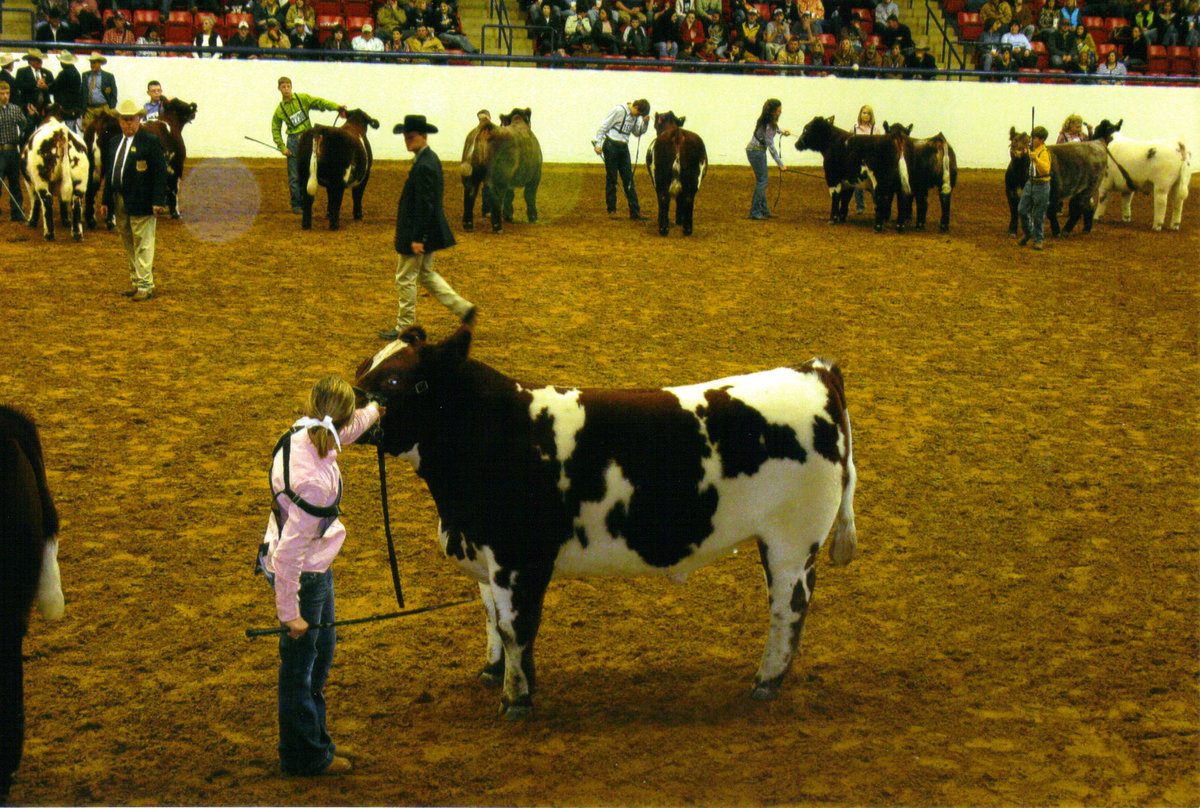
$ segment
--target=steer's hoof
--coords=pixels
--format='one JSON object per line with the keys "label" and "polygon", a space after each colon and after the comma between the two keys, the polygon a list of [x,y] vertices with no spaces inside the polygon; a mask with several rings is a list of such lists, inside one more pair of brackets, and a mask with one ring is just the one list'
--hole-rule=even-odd
{"label": "steer's hoof", "polygon": [[519,720],[528,716],[532,710],[532,703],[531,698],[527,695],[518,698],[516,702],[509,704],[502,701],[499,714],[507,720]]}
{"label": "steer's hoof", "polygon": [[669,228],[660,228],[659,231],[660,235],[665,237],[669,235]]}
{"label": "steer's hoof", "polygon": [[340,224],[337,222],[331,222],[329,226],[329,231],[336,231],[340,229]]}
{"label": "steer's hoof", "polygon": [[883,232],[883,228],[882,224],[875,224],[873,229],[877,233],[881,233]]}
{"label": "steer's hoof", "polygon": [[44,235],[45,240],[50,241],[51,241],[55,240],[55,237],[53,233],[49,233]]}
{"label": "steer's hoof", "polygon": [[939,231],[945,233],[945,232],[949,232],[949,228],[950,229],[948,224],[942,224],[940,225],[939,226]]}
{"label": "steer's hoof", "polygon": [[757,701],[770,701],[776,698],[778,691],[778,687],[774,685],[764,684],[758,684],[751,690],[751,697]]}
{"label": "steer's hoof", "polygon": [[82,241],[83,235],[82,237],[82,233],[74,233],[72,237],[74,241],[78,242]]}
{"label": "steer's hoof", "polygon": [[173,219],[177,220],[182,218],[180,213],[176,211],[172,211],[170,214],[170,218]]}
{"label": "steer's hoof", "polygon": [[492,687],[500,686],[503,681],[505,666],[504,660],[502,658],[500,661],[488,664],[480,671],[479,678],[481,682],[487,686]]}

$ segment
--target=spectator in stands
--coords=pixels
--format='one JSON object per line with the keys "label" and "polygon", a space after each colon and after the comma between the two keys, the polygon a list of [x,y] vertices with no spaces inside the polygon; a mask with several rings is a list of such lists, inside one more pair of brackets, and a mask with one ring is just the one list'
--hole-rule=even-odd
{"label": "spectator in stands", "polygon": [[[158,25],[151,23],[146,28],[142,36],[137,39],[136,44],[156,46],[163,45]],[[138,55],[144,57],[154,57],[163,55],[160,52],[148,50],[139,50]]]}
{"label": "spectator in stands", "polygon": [[918,78],[926,80],[931,80],[935,78],[934,72],[937,68],[937,64],[934,58],[929,52],[928,37],[923,35],[914,42],[914,52],[906,57],[906,67],[912,69],[920,69],[928,72],[917,74],[911,74],[909,78]]}
{"label": "spectator in stands", "polygon": [[1070,27],[1072,28],[1081,22],[1082,14],[1077,4],[1077,0],[1064,0],[1063,4],[1060,10],[1060,16],[1068,21]]}
{"label": "spectator in stands", "polygon": [[[315,31],[308,26],[301,17],[297,17],[294,21],[293,27],[288,36],[292,49],[310,51],[318,49],[317,37]],[[306,59],[315,58],[315,56],[292,56],[296,59]]]}
{"label": "spectator in stands", "polygon": [[[346,35],[345,27],[340,23],[336,23],[330,30],[330,34],[320,48],[326,52],[345,52],[353,50],[352,46]],[[331,53],[329,58],[333,58],[333,54]]]}
{"label": "spectator in stands", "polygon": [[1126,65],[1128,69],[1145,68],[1148,63],[1148,42],[1140,26],[1134,25],[1132,29],[1130,42],[1123,49]]}
{"label": "spectator in stands", "polygon": [[[223,48],[223,40],[215,30],[215,18],[211,15],[205,14],[200,17],[202,30],[194,36],[193,45],[199,47]],[[193,51],[192,56],[198,58],[221,58],[220,52],[202,53]]]}
{"label": "spectator in stands", "polygon": [[315,9],[308,4],[307,0],[294,0],[289,6],[285,16],[285,23],[286,27],[289,31],[293,31],[295,27],[295,23],[297,19],[301,20],[309,31],[316,29],[316,20]]}
{"label": "spectator in stands", "polygon": [[350,42],[350,46],[353,51],[364,53],[379,53],[385,50],[384,42],[374,35],[374,26],[370,23],[364,23],[359,34],[353,37]]}
{"label": "spectator in stands", "polygon": [[745,48],[745,43],[741,40],[736,40],[728,47],[726,55],[729,62],[737,64],[748,64],[757,63],[761,61],[758,57]]}
{"label": "spectator in stands", "polygon": [[651,41],[656,56],[661,59],[673,59],[678,55],[679,47],[679,15],[676,11],[671,0],[651,0],[648,11],[652,15],[651,34]]}
{"label": "spectator in stands", "polygon": [[842,38],[849,38],[854,48],[856,55],[861,54],[867,36],[861,25],[862,19],[855,12],[842,27],[839,36],[839,40]]}
{"label": "spectator in stands", "polygon": [[1048,41],[1049,38],[1057,28],[1059,19],[1061,15],[1057,4],[1057,0],[1045,0],[1044,4],[1039,12],[1037,21],[1038,31],[1036,37],[1044,42]]}
{"label": "spectator in stands", "polygon": [[996,80],[1004,82],[1010,82],[1014,81],[1019,69],[1018,64],[1014,61],[1010,50],[1002,50],[999,57],[993,62],[991,70],[996,76]]}
{"label": "spectator in stands", "polygon": [[739,41],[744,45],[745,51],[752,54],[760,61],[764,58],[765,27],[760,19],[757,8],[752,8],[747,11],[747,15],[744,22],[737,28]]}
{"label": "spectator in stands", "polygon": [[791,34],[783,50],[779,51],[774,60],[776,64],[793,65],[805,65],[805,56],[802,50],[799,37]]}
{"label": "spectator in stands", "polygon": [[847,68],[856,67],[858,63],[857,55],[852,42],[848,37],[843,37],[838,41],[838,45],[833,54],[830,55],[829,62],[830,66]]}
{"label": "spectator in stands", "polygon": [[719,56],[723,58],[727,50],[728,44],[728,30],[725,22],[719,22],[710,24],[706,26],[706,45],[711,45],[712,50],[716,52]]}
{"label": "spectator in stands", "polygon": [[257,45],[257,40],[250,31],[249,23],[245,20],[241,20],[238,25],[237,30],[226,43],[226,50],[234,52],[237,58],[258,58],[251,52]]}
{"label": "spectator in stands", "polygon": [[1171,0],[1164,0],[1159,7],[1154,30],[1154,35],[1150,40],[1152,44],[1157,44],[1167,47],[1175,46],[1179,40],[1176,24],[1178,16],[1175,12]]}
{"label": "spectator in stands", "polygon": [[64,20],[62,10],[56,6],[50,10],[48,19],[38,24],[36,28],[34,37],[36,41],[44,43],[71,43],[75,41],[75,33],[73,27]]}
{"label": "spectator in stands", "polygon": [[588,55],[593,47],[592,25],[586,8],[577,6],[573,15],[567,19],[564,25],[564,35],[566,48],[571,55]]}
{"label": "spectator in stands", "polygon": [[287,20],[288,7],[286,3],[282,3],[277,0],[254,0],[251,9],[255,24],[255,29],[265,35],[268,19],[275,19],[281,28],[278,33],[282,33],[282,28]]}
{"label": "spectator in stands", "polygon": [[1180,13],[1177,25],[1180,39],[1186,47],[1193,47],[1200,46],[1200,0],[1192,0],[1185,13]]}
{"label": "spectator in stands", "polygon": [[625,24],[632,21],[632,17],[638,17],[644,25],[646,21],[646,7],[645,0],[613,0],[613,5],[614,9],[618,14],[618,21]]}
{"label": "spectator in stands", "polygon": [[723,4],[721,0],[696,0],[695,9],[696,7],[697,17],[705,27],[705,32],[707,37],[709,28],[715,24],[722,24]]}
{"label": "spectator in stands", "polygon": [[1098,63],[1098,56],[1097,47],[1094,39],[1083,24],[1075,26],[1073,41],[1075,52],[1075,58],[1081,72],[1089,73],[1095,70]]}
{"label": "spectator in stands", "polygon": [[808,60],[811,65],[826,65],[826,52],[823,42],[818,38],[811,43],[808,49]]}
{"label": "spectator in stands", "polygon": [[[266,29],[259,38],[258,43],[259,48],[264,49],[286,49],[291,47],[291,43],[288,36],[280,30],[280,26],[278,20],[273,16],[267,16],[265,23]],[[286,58],[283,56],[265,57],[266,58]]]}
{"label": "spectator in stands", "polygon": [[993,18],[989,24],[976,40],[976,68],[983,71],[990,71],[993,63],[1003,48],[1002,41],[1004,34],[1001,29],[1002,24],[999,18]]}
{"label": "spectator in stands", "polygon": [[1014,0],[1011,21],[1016,21],[1027,38],[1031,40],[1037,34],[1037,22],[1031,8],[1025,4],[1024,0]]}
{"label": "spectator in stands", "polygon": [[[404,36],[404,32],[398,28],[392,30],[390,37],[385,43],[385,52],[407,52],[407,45]],[[338,47],[335,49],[349,49],[349,43],[344,37],[344,28],[343,31],[343,40],[345,47]],[[332,37],[326,43],[327,46]],[[335,25],[335,32],[337,27]]]}
{"label": "spectator in stands", "polygon": [[592,23],[592,42],[597,49],[612,55],[616,55],[620,49],[619,30],[612,20],[608,9],[602,7],[598,10],[596,19]]}
{"label": "spectator in stands", "polygon": [[1116,50],[1111,50],[1106,55],[1105,62],[1099,65],[1096,70],[1095,74],[1104,78],[1105,83],[1119,83],[1122,77],[1127,75],[1126,65],[1119,60]]}
{"label": "spectator in stands", "polygon": [[1037,57],[1032,50],[1032,44],[1021,29],[1019,22],[1012,19],[1009,23],[1009,30],[1001,36],[1001,45],[1013,51],[1013,61],[1017,63],[1018,67],[1037,67]]}
{"label": "spectator in stands", "polygon": [[821,32],[832,34],[835,38],[840,38],[843,28],[848,25],[855,15],[854,4],[861,0],[830,0],[826,7],[824,20],[821,24]]}
{"label": "spectator in stands", "polygon": [[[104,45],[127,45],[136,44],[136,40],[132,32],[127,26],[125,18],[122,14],[118,13],[110,17],[106,26],[106,30],[101,40]],[[116,51],[116,55],[132,55],[132,51]]]}
{"label": "spectator in stands", "polygon": [[37,22],[48,20],[51,10],[58,10],[60,17],[68,17],[68,8],[66,0],[38,0],[35,4],[35,17]]}
{"label": "spectator in stands", "polygon": [[535,25],[533,50],[535,55],[547,56],[555,54],[561,50],[564,42],[564,26],[560,21],[557,11],[549,0],[543,0],[539,7],[539,15]]}
{"label": "spectator in stands", "polygon": [[706,39],[703,25],[694,9],[686,12],[679,28],[680,41],[682,46],[693,45],[698,56],[700,47]]}
{"label": "spectator in stands", "polygon": [[78,38],[98,38],[103,30],[101,14],[96,0],[71,0],[69,7],[69,20],[74,27]]}
{"label": "spectator in stands", "polygon": [[888,18],[893,15],[899,16],[900,10],[895,0],[878,0],[875,8],[874,17],[874,26],[881,29],[886,26]]}
{"label": "spectator in stands", "polygon": [[[878,69],[883,67],[883,54],[877,44],[869,43],[864,46],[863,52],[860,57],[860,67]],[[875,73],[873,77],[880,77],[880,73]]]}
{"label": "spectator in stands", "polygon": [[728,19],[733,30],[737,30],[749,16],[749,12],[753,9],[757,14],[757,10],[751,0],[729,0],[729,10]]}
{"label": "spectator in stands", "polygon": [[715,44],[711,38],[707,38],[701,46],[698,53],[699,57],[702,62],[712,62],[723,61],[721,55],[717,53]]}
{"label": "spectator in stands", "polygon": [[767,23],[763,38],[763,48],[764,54],[769,61],[775,61],[779,53],[783,51],[791,35],[791,30],[785,18],[785,10],[780,7],[775,7],[772,12],[772,20]]}
{"label": "spectator in stands", "polygon": [[1057,27],[1046,43],[1050,57],[1049,66],[1054,69],[1068,69],[1064,66],[1069,59],[1073,64],[1073,36],[1070,22],[1064,17],[1060,16]]}
{"label": "spectator in stands", "polygon": [[801,18],[802,18],[806,12],[809,16],[810,25],[813,33],[819,35],[824,32],[823,23],[826,11],[822,0],[797,0]]}
{"label": "spectator in stands", "polygon": [[[431,28],[439,40],[449,49],[454,49],[469,53],[477,53],[478,49],[473,46],[468,37],[461,33],[458,29],[458,22],[452,10],[448,0],[440,0]],[[560,35],[564,25],[560,22],[558,28]]]}
{"label": "spectator in stands", "polygon": [[418,25],[413,36],[406,40],[405,44],[408,50],[412,52],[429,53],[445,53],[445,46],[435,37],[430,32],[428,26],[422,23]]}
{"label": "spectator in stands", "polygon": [[380,36],[385,39],[391,39],[392,31],[397,30],[402,31],[408,29],[408,12],[406,8],[400,6],[398,0],[387,0],[379,9],[376,15],[376,24]]}
{"label": "spectator in stands", "polygon": [[650,53],[650,43],[648,35],[642,26],[640,16],[633,16],[624,30],[622,38],[622,49],[627,56],[647,57]]}
{"label": "spectator in stands", "polygon": [[893,15],[888,18],[887,26],[879,32],[881,45],[890,52],[894,44],[899,44],[902,52],[909,52],[913,47],[913,41],[910,29],[899,21],[897,16]]}
{"label": "spectator in stands", "polygon": [[[413,0],[408,9],[408,14],[410,30],[414,30],[419,25],[423,24],[428,28],[433,29],[434,12],[428,0]],[[539,5],[533,2],[530,6],[531,19],[535,21],[537,16],[540,12]]]}
{"label": "spectator in stands", "polygon": [[1003,29],[1007,29],[1009,23],[1012,15],[1012,7],[1004,0],[987,0],[978,12],[981,24],[986,28],[993,19],[1000,19]]}

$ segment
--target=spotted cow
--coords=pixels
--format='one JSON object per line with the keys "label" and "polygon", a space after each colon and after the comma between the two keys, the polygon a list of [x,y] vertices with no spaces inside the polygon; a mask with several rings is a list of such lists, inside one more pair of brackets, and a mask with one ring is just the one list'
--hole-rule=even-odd
{"label": "spotted cow", "polygon": [[439,541],[446,556],[478,584],[486,616],[487,652],[483,681],[503,684],[501,713],[518,718],[531,710],[535,679],[533,650],[546,591],[551,579],[564,577],[660,575],[681,582],[692,571],[725,556],[746,540],[757,540],[770,600],[770,624],[752,695],[763,700],[774,696],[797,651],[815,583],[817,553],[833,527],[829,553],[834,564],[848,564],[856,550],[853,501],[856,480],[849,419],[839,367],[821,360],[689,386],[642,390],[585,389],[520,383],[468,356],[474,327],[468,322],[442,342],[431,343],[418,325],[359,366],[357,386],[388,407],[374,441],[388,453],[406,457],[427,485],[439,511]]}
{"label": "spotted cow", "polygon": [[695,197],[701,185],[707,169],[707,154],[703,140],[697,133],[682,128],[687,116],[678,117],[671,111],[655,114],[656,137],[646,154],[647,167],[655,187],[658,205],[659,234],[666,236],[669,232],[669,210],[672,198],[676,201],[676,224],[681,226],[683,236],[692,235]]}
{"label": "spotted cow", "polygon": [[338,230],[340,226],[340,210],[346,189],[351,189],[354,221],[361,220],[363,216],[362,201],[373,164],[373,152],[367,135],[369,129],[379,129],[379,122],[361,109],[343,111],[345,120],[341,126],[316,125],[300,135],[298,148],[299,182],[304,191],[301,227],[306,230],[311,228],[313,201],[319,185],[327,189],[327,215],[330,230]]}
{"label": "spotted cow", "polygon": [[925,229],[928,208],[927,195],[930,190],[935,190],[939,198],[941,214],[939,224],[940,232],[948,232],[950,225],[951,195],[957,181],[957,165],[955,151],[941,132],[930,138],[909,138],[904,154],[913,196],[901,195],[898,217],[900,221],[907,221],[913,199],[916,203],[916,215],[914,229],[920,231]]}
{"label": "spotted cow", "polygon": [[1105,143],[1108,157],[1108,173],[1101,186],[1095,214],[1098,219],[1105,212],[1108,194],[1115,191],[1122,196],[1122,218],[1126,223],[1132,220],[1131,207],[1134,194],[1140,191],[1153,194],[1153,230],[1160,231],[1164,224],[1170,196],[1174,192],[1174,202],[1169,228],[1179,230],[1181,224],[1183,206],[1189,194],[1189,186],[1192,174],[1191,153],[1183,141],[1177,138],[1148,141],[1141,141],[1125,138],[1120,131],[1123,119],[1114,124],[1105,119],[1093,131],[1093,139]]}
{"label": "spotted cow", "polygon": [[77,241],[82,239],[83,226],[82,207],[88,180],[88,162],[85,142],[60,120],[50,119],[34,131],[22,154],[23,177],[30,190],[33,206],[29,221],[30,227],[35,226],[41,218],[45,240],[55,239],[55,216],[53,200],[57,199],[70,206],[72,237]]}

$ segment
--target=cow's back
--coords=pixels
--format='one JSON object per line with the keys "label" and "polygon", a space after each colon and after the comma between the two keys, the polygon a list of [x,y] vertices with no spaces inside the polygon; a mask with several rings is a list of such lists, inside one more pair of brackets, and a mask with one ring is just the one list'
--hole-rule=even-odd
{"label": "cow's back", "polygon": [[1100,184],[1106,175],[1108,158],[1104,143],[1095,141],[1086,141],[1051,145],[1047,147],[1051,155],[1051,168],[1055,193],[1058,199],[1069,199],[1077,196],[1095,198]]}

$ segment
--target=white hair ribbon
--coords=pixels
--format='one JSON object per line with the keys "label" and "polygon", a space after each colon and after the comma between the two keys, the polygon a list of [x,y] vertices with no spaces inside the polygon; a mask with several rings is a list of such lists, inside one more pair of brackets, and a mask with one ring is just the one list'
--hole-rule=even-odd
{"label": "white hair ribbon", "polygon": [[311,417],[303,417],[297,420],[293,425],[295,427],[302,427],[306,428],[319,427],[324,428],[333,435],[339,452],[341,449],[340,439],[336,428],[330,415],[326,415],[323,419],[319,420]]}

